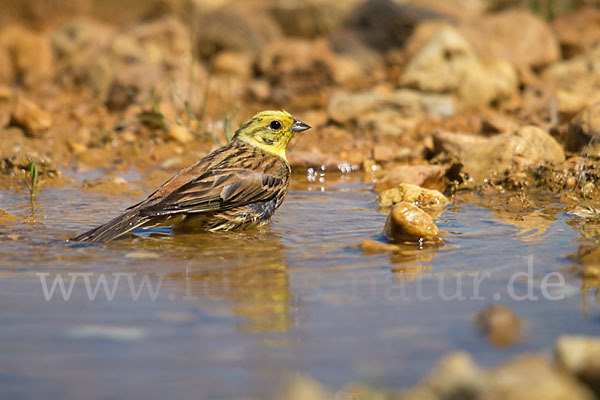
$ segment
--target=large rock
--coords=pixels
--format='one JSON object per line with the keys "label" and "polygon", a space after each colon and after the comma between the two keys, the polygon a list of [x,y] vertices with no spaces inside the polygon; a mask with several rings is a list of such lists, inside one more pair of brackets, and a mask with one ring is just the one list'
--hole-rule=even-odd
{"label": "large rock", "polygon": [[[448,93],[456,93],[461,100],[463,105],[468,108],[484,106],[492,101],[504,99],[516,93],[518,80],[515,69],[507,62],[497,59],[480,59],[471,45],[458,30],[450,26],[442,25],[434,29],[430,26],[422,25],[416,31],[410,39],[416,43],[424,43],[420,48],[410,59],[400,79],[400,84],[406,86],[429,92]],[[420,46],[409,43],[407,46],[414,48]]]}
{"label": "large rock", "polygon": [[[501,134],[473,145],[456,147],[457,153],[453,155],[459,158],[464,166],[464,170],[478,183],[496,174],[500,175],[511,168],[520,171],[543,164],[558,164],[564,161],[565,157],[563,149],[552,136],[540,128],[533,126],[524,126],[511,133]],[[450,150],[454,148],[450,146],[445,147]]]}
{"label": "large rock", "polygon": [[327,110],[328,115],[331,120],[349,127],[355,127],[362,135],[369,134],[376,136],[398,136],[415,129],[424,118],[448,117],[454,114],[456,109],[456,99],[449,95],[425,93],[407,89],[402,89],[391,93],[368,92],[348,93],[339,93],[330,99]]}
{"label": "large rock", "polygon": [[55,65],[54,64],[54,56],[50,42],[45,35],[40,34],[18,25],[14,25],[3,30],[0,34],[0,56],[9,54],[12,61],[12,67],[5,66],[6,59],[0,61],[0,78],[5,78],[0,83],[11,84],[17,83],[31,89],[50,83],[54,76]]}
{"label": "large rock", "polygon": [[583,400],[591,400],[596,397],[583,385],[576,379],[557,368],[544,357],[532,355],[517,358],[490,370],[483,370],[475,363],[469,354],[462,352],[455,352],[444,357],[426,378],[421,381],[418,385],[400,394],[396,399],[403,400],[423,400],[462,399],[485,400],[499,399],[522,400],[542,399],[547,400],[560,400],[564,399]]}
{"label": "large rock", "polygon": [[558,42],[548,24],[539,17],[523,10],[511,10],[503,12],[476,18],[459,25],[459,29],[473,46],[478,54],[483,57],[499,58],[507,61],[515,66],[537,68],[547,65],[560,59],[561,54]]}
{"label": "large rock", "polygon": [[585,146],[597,144],[600,139],[600,102],[584,109],[576,116],[571,120],[565,139],[565,146],[567,150],[577,152],[582,150]]}
{"label": "large rock", "polygon": [[487,385],[485,399],[499,399],[524,400],[531,399],[560,400],[564,399],[591,400],[595,397],[582,385],[574,378],[561,371],[544,358],[533,356],[523,356],[491,370],[487,375]]}
{"label": "large rock", "polygon": [[578,336],[565,335],[560,337],[556,343],[556,354],[559,364],[567,371],[572,374],[577,376],[594,390],[597,395],[600,395],[600,338],[596,337]]}
{"label": "large rock", "polygon": [[420,208],[411,203],[405,202],[395,204],[386,221],[384,232],[385,236],[390,240],[396,242],[440,242],[438,229],[434,222],[432,217]]}
{"label": "large rock", "polygon": [[491,305],[482,310],[477,316],[475,321],[478,327],[492,345],[499,347],[504,347],[512,345],[521,339],[522,331],[522,322],[518,315],[509,307],[502,305]]}

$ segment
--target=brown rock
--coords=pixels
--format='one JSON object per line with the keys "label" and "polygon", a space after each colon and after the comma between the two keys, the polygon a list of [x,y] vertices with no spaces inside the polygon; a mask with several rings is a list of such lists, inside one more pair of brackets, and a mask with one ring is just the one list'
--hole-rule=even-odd
{"label": "brown rock", "polygon": [[[473,48],[461,34],[454,28],[450,26],[437,26],[433,30],[427,26],[418,28],[410,40],[417,43],[424,42],[424,44],[409,60],[400,79],[400,84],[428,92],[449,93],[456,93],[466,108],[477,107],[485,105],[494,100],[500,100],[515,93],[517,89],[517,74],[513,67],[506,62],[498,59],[481,60]],[[429,40],[423,40],[424,35]]]}
{"label": "brown rock", "polygon": [[552,27],[559,42],[565,58],[570,58],[592,48],[600,42],[600,9],[589,7],[580,7],[567,14],[560,15],[552,21]]}
{"label": "brown rock", "polygon": [[404,202],[396,204],[391,211],[386,221],[384,233],[389,240],[397,242],[403,242],[407,241],[412,242],[440,242],[438,229],[433,220],[433,218],[418,207],[410,203]]}
{"label": "brown rock", "polygon": [[563,335],[556,341],[556,353],[558,364],[568,372],[578,377],[590,387],[596,394],[600,394],[600,338],[596,337]]}
{"label": "brown rock", "polygon": [[538,68],[559,60],[561,55],[559,45],[551,29],[546,22],[539,17],[523,10],[509,10],[504,12],[476,18],[461,24],[457,27],[473,45],[478,54],[485,58],[489,57],[503,59],[516,66],[531,68]]}
{"label": "brown rock", "polygon": [[379,181],[375,185],[374,190],[379,193],[387,189],[393,188],[402,183],[408,183],[420,186],[431,186],[443,180],[446,170],[443,166],[435,165],[407,165],[405,166],[397,166],[392,169]]}
{"label": "brown rock", "polygon": [[380,193],[377,198],[377,201],[380,207],[390,207],[399,202],[408,202],[422,208],[438,208],[443,207],[448,203],[448,199],[443,194],[436,190],[426,189],[416,185],[407,183],[402,183],[395,188],[386,190]]}
{"label": "brown rock", "polygon": [[[7,49],[13,61],[14,77],[20,80],[18,82],[28,88],[35,88],[41,85],[50,83],[54,76],[55,65],[54,64],[54,56],[50,42],[45,35],[40,34],[20,26],[15,25],[5,29],[0,33],[0,48]],[[0,65],[4,63],[0,60]]]}
{"label": "brown rock", "polygon": [[48,130],[52,124],[52,119],[51,114],[43,110],[36,104],[22,96],[18,96],[16,99],[11,116],[10,125],[22,127],[26,134],[30,136],[37,136]]}
{"label": "brown rock", "polygon": [[475,321],[479,329],[487,338],[490,343],[497,347],[506,347],[512,345],[520,340],[522,324],[520,319],[516,313],[509,307],[501,305],[492,305],[487,307],[478,314]]}
{"label": "brown rock", "polygon": [[521,171],[527,168],[543,164],[559,164],[565,160],[563,149],[552,136],[540,128],[532,126],[524,126],[511,133],[502,134],[491,138],[462,152],[460,156],[465,170],[476,182],[480,182],[495,173],[502,174],[509,169]]}
{"label": "brown rock", "polygon": [[597,144],[600,139],[600,103],[597,103],[586,108],[571,120],[565,139],[566,150],[580,152],[585,146]]}

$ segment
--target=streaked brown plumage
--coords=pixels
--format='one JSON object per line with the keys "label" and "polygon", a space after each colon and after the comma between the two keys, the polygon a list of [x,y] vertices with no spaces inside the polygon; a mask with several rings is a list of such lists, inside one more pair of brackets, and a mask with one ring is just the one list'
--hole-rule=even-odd
{"label": "streaked brown plumage", "polygon": [[291,170],[285,155],[285,150],[294,133],[311,128],[283,111],[266,111],[257,114],[238,130],[229,144],[214,151],[202,159],[182,170],[162,185],[145,200],[129,208],[127,212],[114,219],[71,240],[76,241],[103,242],[117,238],[136,228],[168,225],[177,230],[197,229],[210,231],[229,230],[256,225],[269,219],[273,213],[281,204],[287,192]]}

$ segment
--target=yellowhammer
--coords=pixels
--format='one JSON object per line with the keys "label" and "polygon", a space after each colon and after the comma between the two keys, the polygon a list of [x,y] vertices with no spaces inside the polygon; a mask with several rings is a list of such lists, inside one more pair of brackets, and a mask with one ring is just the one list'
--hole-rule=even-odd
{"label": "yellowhammer", "polygon": [[284,152],[295,133],[309,129],[308,125],[295,119],[286,111],[264,111],[257,114],[237,130],[230,143],[214,151],[195,163],[183,169],[162,185],[145,200],[129,208],[127,212],[100,226],[70,240],[73,241],[104,242],[120,237],[136,228],[166,225],[176,228],[191,228],[211,231],[228,230],[256,225],[269,219],[282,202],[287,192],[291,170]]}

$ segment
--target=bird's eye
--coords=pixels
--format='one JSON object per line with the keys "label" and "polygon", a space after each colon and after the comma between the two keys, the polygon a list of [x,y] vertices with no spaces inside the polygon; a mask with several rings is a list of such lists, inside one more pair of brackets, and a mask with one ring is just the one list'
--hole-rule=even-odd
{"label": "bird's eye", "polygon": [[274,130],[279,130],[281,127],[281,123],[279,121],[275,120],[270,123],[270,128]]}

